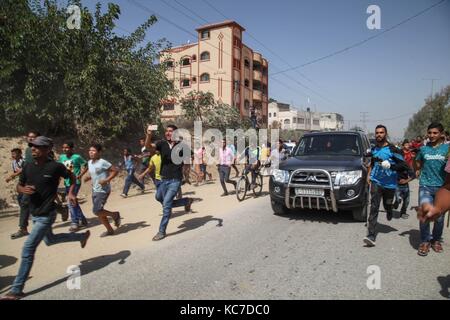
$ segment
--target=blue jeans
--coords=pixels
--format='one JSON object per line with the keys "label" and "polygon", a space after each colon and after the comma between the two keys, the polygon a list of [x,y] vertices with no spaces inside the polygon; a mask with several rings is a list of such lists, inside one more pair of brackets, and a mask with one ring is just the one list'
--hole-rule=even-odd
{"label": "blue jeans", "polygon": [[172,209],[172,208],[177,207],[184,206],[188,204],[188,198],[183,198],[174,200],[181,186],[181,180],[173,179],[168,179],[166,180],[161,180],[157,187],[156,196],[156,200],[162,203],[163,209],[163,216],[160,224],[159,231],[160,233],[165,235],[167,226],[168,225]]}
{"label": "blue jeans", "polygon": [[19,228],[22,229],[27,229],[29,222],[28,222],[30,215],[29,205],[30,197],[27,195],[19,193],[17,197],[20,209],[19,216]]}
{"label": "blue jeans", "polygon": [[[68,200],[68,206],[71,218],[72,224],[77,225],[82,222],[86,220],[81,208],[77,202],[77,206],[73,206]],[[73,192],[76,197],[81,187],[81,184],[75,184],[74,190]],[[67,194],[68,196],[70,187],[66,187],[66,196]]]}
{"label": "blue jeans", "polygon": [[33,227],[29,235],[24,244],[22,252],[22,257],[18,273],[13,283],[11,291],[13,293],[18,294],[22,292],[26,281],[30,273],[33,263],[36,250],[41,241],[44,240],[47,246],[53,245],[58,243],[82,241],[86,235],[77,233],[71,233],[53,234],[52,229],[52,225],[56,218],[56,211],[52,211],[48,216],[32,216]]}
{"label": "blue jeans", "polygon": [[409,186],[408,184],[404,185],[399,184],[397,187],[395,195],[395,202],[397,203],[401,200],[403,201],[402,205],[401,210],[400,209],[401,214],[405,214],[409,205],[410,199],[410,191]]}
{"label": "blue jeans", "polygon": [[[428,222],[424,223],[420,223],[420,227],[421,241],[424,242],[437,241],[441,241],[442,236],[444,227],[444,221],[445,215],[441,215],[434,223],[432,234],[430,232],[430,223]],[[429,203],[433,204],[436,192],[441,188],[439,187],[435,187],[419,186],[419,206],[425,203]]]}
{"label": "blue jeans", "polygon": [[138,186],[143,190],[145,189],[145,186],[136,178],[134,174],[135,172],[134,168],[133,170],[128,170],[127,172],[127,176],[125,179],[125,184],[123,190],[123,194],[127,195],[132,183],[136,184]]}

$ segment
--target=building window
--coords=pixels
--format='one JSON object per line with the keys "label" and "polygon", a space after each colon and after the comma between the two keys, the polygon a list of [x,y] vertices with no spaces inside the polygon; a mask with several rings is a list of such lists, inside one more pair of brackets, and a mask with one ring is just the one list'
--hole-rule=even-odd
{"label": "building window", "polygon": [[209,39],[210,37],[210,32],[209,30],[205,30],[201,32],[201,38],[202,40]]}
{"label": "building window", "polygon": [[203,61],[211,60],[210,59],[210,53],[207,51],[203,52],[202,52],[200,56],[200,60]]}
{"label": "building window", "polygon": [[297,118],[294,117],[293,119],[293,123],[297,123]]}
{"label": "building window", "polygon": [[244,64],[245,68],[250,68],[250,62],[247,58],[244,60]]}
{"label": "building window", "polygon": [[249,109],[250,107],[250,101],[249,100],[245,100],[244,103],[244,105],[245,109]]}
{"label": "building window", "polygon": [[196,77],[194,77],[196,76],[192,77],[192,83],[196,83]]}
{"label": "building window", "polygon": [[284,125],[285,124],[289,125],[290,124],[290,120],[289,119],[285,119],[284,121]]}
{"label": "building window", "polygon": [[189,87],[190,85],[190,80],[188,79],[183,79],[181,82],[181,87]]}
{"label": "building window", "polygon": [[269,113],[269,117],[273,116],[271,115],[273,114]]}
{"label": "building window", "polygon": [[239,70],[241,69],[240,60],[238,59],[233,59],[233,66],[234,68]]}
{"label": "building window", "polygon": [[249,87],[249,80],[247,79],[245,79],[244,82],[245,87]]}
{"label": "building window", "polygon": [[169,60],[165,61],[165,64],[167,68],[173,68],[174,66],[174,64],[172,60]]}
{"label": "building window", "polygon": [[276,117],[276,112],[274,112],[274,117]]}
{"label": "building window", "polygon": [[210,77],[208,73],[203,73],[200,77],[200,82],[208,82],[210,81]]}
{"label": "building window", "polygon": [[237,37],[234,37],[233,44],[234,46],[240,48],[242,44],[241,40]]}
{"label": "building window", "polygon": [[182,58],[181,63],[182,66],[188,66],[192,63],[190,63],[190,58],[188,57],[184,57],[186,58]]}
{"label": "building window", "polygon": [[163,106],[163,111],[171,111],[175,109],[174,103],[164,103]]}
{"label": "building window", "polygon": [[320,125],[320,120],[314,119],[313,121],[313,125],[318,125],[316,126]]}
{"label": "building window", "polygon": [[305,119],[303,118],[299,118],[298,121],[299,119],[298,123],[300,124],[304,124],[305,123]]}
{"label": "building window", "polygon": [[197,59],[196,60],[196,55],[194,55],[196,54],[192,55],[192,61],[196,61]]}

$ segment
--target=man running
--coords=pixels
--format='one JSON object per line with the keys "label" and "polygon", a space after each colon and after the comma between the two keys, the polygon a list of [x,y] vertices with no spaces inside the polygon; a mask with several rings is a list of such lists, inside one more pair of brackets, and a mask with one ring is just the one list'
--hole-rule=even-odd
{"label": "man running", "polygon": [[[16,239],[28,235],[28,220],[29,214],[23,211],[25,210],[23,204],[23,200],[24,194],[19,193],[17,197],[18,204],[20,209],[19,214],[19,230],[13,234],[10,235],[11,239]],[[12,166],[12,173],[6,178],[6,182],[9,183],[21,174],[24,164],[24,160],[22,157],[22,149],[16,148],[11,150]]]}
{"label": "man running", "polygon": [[[19,203],[20,207],[19,220],[19,230],[15,233],[11,235],[11,239],[16,239],[25,236],[29,234],[27,230],[29,222],[30,215],[29,208],[29,196],[26,194],[22,194],[21,198],[21,202]],[[31,147],[27,146],[25,150],[24,159],[23,164],[29,163],[33,163],[34,161],[32,156]],[[26,140],[29,145],[36,137],[40,136],[40,133],[36,131],[30,131],[27,135]]]}
{"label": "man running", "polygon": [[178,156],[178,160],[184,158],[182,149],[176,146],[180,143],[177,141],[173,140],[173,133],[178,128],[174,125],[168,125],[165,131],[165,139],[154,144],[151,143],[152,135],[152,131],[149,126],[147,130],[146,142],[145,143],[147,149],[152,153],[158,151],[161,156],[161,177],[162,179],[157,191],[157,199],[162,203],[163,209],[163,216],[160,224],[159,231],[151,240],[156,241],[163,240],[166,236],[166,232],[173,206],[185,206],[185,211],[190,212],[193,200],[190,198],[175,199],[182,182],[183,174],[183,161],[172,161],[172,152]]}
{"label": "man running", "polygon": [[395,191],[397,187],[397,172],[393,170],[397,165],[405,164],[399,150],[393,145],[388,142],[387,137],[387,128],[383,125],[378,125],[375,130],[376,145],[372,150],[372,161],[368,171],[368,182],[370,186],[371,201],[370,210],[368,221],[368,235],[363,240],[367,246],[371,247],[375,246],[376,234],[376,229],[379,210],[381,200],[383,200],[383,205],[387,213],[387,220],[390,221],[393,216],[393,206]]}
{"label": "man running", "polygon": [[[445,167],[447,161],[449,150],[449,145],[444,143],[443,133],[444,129],[441,123],[433,123],[428,126],[428,138],[430,142],[426,145],[421,147],[415,161],[416,169],[416,176],[420,175],[419,186],[419,206],[423,208],[425,204],[433,204],[436,193],[444,184],[446,178]],[[420,227],[421,243],[418,250],[419,256],[427,256],[430,250],[430,246],[435,252],[440,253],[443,249],[441,244],[444,225],[444,214],[435,221],[432,234],[430,232],[430,226],[429,222],[424,223],[420,222]]]}
{"label": "man running", "polygon": [[39,136],[33,140],[30,144],[32,155],[34,161],[26,163],[21,173],[17,187],[19,193],[28,195],[30,200],[29,207],[32,217],[33,223],[33,227],[30,234],[23,245],[22,256],[18,274],[13,283],[10,292],[2,299],[12,300],[16,300],[26,296],[23,292],[25,283],[29,276],[33,263],[36,250],[42,239],[48,246],[65,242],[80,242],[81,248],[85,247],[90,234],[89,230],[82,234],[77,233],[57,234],[53,234],[52,229],[52,225],[55,221],[56,217],[56,206],[55,201],[60,178],[69,179],[71,180],[68,196],[68,201],[75,205],[77,201],[75,194],[73,192],[76,180],[72,173],[67,170],[63,164],[54,161],[49,158],[49,154],[53,146],[52,140],[43,136]]}
{"label": "man running", "polygon": [[128,197],[128,193],[132,183],[136,184],[141,190],[141,193],[144,194],[145,190],[145,185],[140,182],[144,179],[145,175],[141,175],[142,179],[140,181],[135,177],[136,165],[136,161],[138,157],[133,156],[130,149],[127,148],[123,150],[123,161],[125,169],[127,173],[123,190],[121,195],[124,199]]}
{"label": "man running", "polygon": [[219,160],[218,169],[220,178],[220,182],[224,192],[221,196],[227,196],[228,193],[225,182],[232,184],[236,189],[236,181],[230,180],[230,173],[232,164],[235,157],[232,150],[228,146],[227,148],[226,139],[223,139],[222,143],[222,147],[219,151]]}
{"label": "man running", "polygon": [[[87,163],[85,159],[78,154],[74,153],[74,142],[64,142],[62,149],[63,153],[60,157],[58,161],[65,165],[66,168],[75,175],[76,179],[76,183],[73,192],[77,197],[79,191],[81,187],[81,179],[87,171]],[[81,227],[87,227],[88,223],[86,218],[83,213],[81,208],[78,203],[74,207],[69,201],[68,206],[72,223],[69,231],[74,232],[78,231]],[[64,183],[67,195],[69,190],[71,183],[70,179],[65,179]]]}
{"label": "man running", "polygon": [[109,222],[107,217],[111,217],[114,221],[116,227],[119,228],[121,217],[119,212],[112,212],[105,209],[104,208],[111,191],[110,181],[116,177],[119,171],[109,162],[101,158],[102,146],[99,144],[93,144],[89,150],[89,155],[90,159],[88,163],[89,176],[86,176],[84,180],[86,182],[92,179],[92,191],[93,213],[98,217],[100,222],[104,225],[107,231],[100,236],[103,237],[114,235],[114,231]]}

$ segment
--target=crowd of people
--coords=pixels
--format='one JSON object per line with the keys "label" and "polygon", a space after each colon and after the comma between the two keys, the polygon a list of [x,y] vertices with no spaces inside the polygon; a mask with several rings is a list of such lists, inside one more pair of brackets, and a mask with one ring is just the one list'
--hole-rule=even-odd
{"label": "crowd of people", "polygon": [[[368,231],[364,241],[368,247],[375,246],[378,214],[381,200],[386,211],[388,221],[393,219],[393,209],[397,209],[401,205],[400,213],[402,218],[408,219],[407,208],[410,201],[410,194],[409,183],[414,179],[419,179],[419,201],[417,209],[421,242],[417,252],[421,256],[427,256],[431,249],[438,253],[443,252],[442,241],[445,213],[450,207],[449,187],[450,175],[450,140],[441,123],[432,123],[428,126],[426,138],[418,137],[412,141],[404,140],[400,148],[392,144],[387,139],[388,134],[386,126],[378,125],[375,130],[376,144],[372,149],[372,161],[369,169],[368,180],[371,195],[370,210],[367,223]],[[433,230],[430,231],[430,221],[434,221]]]}
{"label": "crowd of people", "polygon": [[[83,182],[92,181],[92,212],[99,220],[106,230],[100,237],[114,236],[115,231],[110,222],[118,229],[121,224],[121,212],[105,209],[107,201],[111,193],[111,181],[116,178],[121,169],[126,172],[123,190],[121,196],[126,198],[131,186],[135,183],[141,193],[145,193],[145,178],[150,176],[156,188],[155,199],[162,204],[163,214],[158,232],[153,238],[153,242],[166,238],[166,231],[173,208],[182,207],[189,213],[194,199],[182,196],[181,186],[185,183],[191,184],[191,160],[194,166],[194,186],[212,179],[212,174],[207,171],[208,162],[206,148],[202,146],[196,150],[183,155],[183,139],[174,140],[173,136],[176,126],[170,125],[165,128],[164,139],[154,142],[153,133],[149,126],[145,138],[140,140],[141,153],[135,154],[128,148],[123,149],[122,160],[117,167],[102,157],[103,146],[95,143],[89,146],[88,161],[76,152],[74,142],[68,141],[62,144],[62,153],[56,158],[53,140],[35,131],[28,132],[24,158],[20,148],[11,149],[12,172],[5,180],[10,182],[18,178],[17,188],[19,208],[19,230],[11,235],[12,239],[28,236],[23,246],[19,271],[10,290],[2,299],[21,299],[24,295],[23,290],[34,260],[36,250],[42,240],[48,245],[77,240],[84,249],[90,236],[90,230],[78,234],[79,230],[89,228],[87,219],[77,200],[77,196]],[[219,162],[217,166],[224,196],[229,195],[225,183],[231,183],[235,188],[236,182],[230,179],[230,173],[232,168],[239,177],[237,143],[227,145],[225,139],[219,152]],[[71,222],[69,233],[53,234],[52,226],[56,219],[57,212],[56,202],[60,181],[64,185]],[[246,148],[245,156],[252,173],[260,167],[261,159],[265,161],[270,158],[270,144],[265,148]],[[281,139],[273,153],[282,161],[286,156]],[[173,148],[178,148],[178,153],[183,160],[180,164],[172,159]],[[34,228],[29,233],[28,224],[31,216]]]}
{"label": "crowd of people", "polygon": [[[172,211],[176,207],[183,207],[187,213],[191,210],[193,199],[182,195],[181,186],[194,178],[194,185],[213,179],[211,173],[207,172],[208,156],[204,145],[192,151],[184,146],[182,139],[174,139],[175,125],[167,125],[163,139],[155,141],[152,129],[147,128],[146,137],[140,140],[141,153],[133,154],[129,148],[123,150],[122,160],[117,167],[102,157],[103,146],[94,143],[90,146],[87,161],[75,151],[75,144],[69,141],[62,143],[62,154],[57,158],[53,150],[53,140],[34,131],[27,133],[28,146],[23,154],[20,148],[11,149],[12,171],[5,181],[10,182],[18,178],[17,188],[19,208],[19,230],[11,235],[12,239],[28,236],[23,246],[19,271],[10,291],[3,299],[19,299],[24,296],[23,289],[33,263],[36,250],[42,240],[48,245],[66,242],[80,242],[81,249],[85,247],[90,236],[90,231],[78,232],[89,227],[85,214],[78,203],[77,196],[83,182],[92,181],[92,211],[106,230],[100,237],[112,236],[116,233],[110,222],[118,229],[121,224],[121,213],[104,208],[111,193],[111,181],[117,177],[120,169],[127,171],[121,196],[126,198],[133,183],[144,193],[146,177],[150,176],[156,188],[155,199],[162,204],[162,217],[157,234],[153,237],[153,241],[159,241],[165,238]],[[389,220],[393,218],[393,209],[400,207],[401,218],[408,218],[407,210],[410,200],[409,183],[414,179],[419,179],[419,204],[417,208],[421,241],[418,252],[422,256],[426,256],[432,248],[435,252],[442,252],[442,239],[445,212],[450,209],[450,179],[449,140],[441,124],[433,123],[428,126],[426,141],[418,138],[410,142],[405,140],[399,148],[388,142],[387,128],[382,125],[377,126],[375,132],[376,144],[372,149],[372,159],[368,175],[371,199],[367,225],[368,233],[364,240],[367,246],[375,246],[378,213],[382,201]],[[248,145],[242,155],[238,154],[237,140],[230,144],[224,139],[218,153],[217,169],[224,196],[229,195],[227,183],[236,188],[236,182],[229,177],[233,168],[237,178],[240,173],[237,166],[243,156],[246,160],[244,170],[252,174],[252,184],[254,184],[256,171],[260,169],[262,163],[285,160],[288,154],[281,139],[275,147]],[[56,200],[60,181],[64,184],[71,221],[69,233],[54,234],[51,229],[56,217]],[[31,216],[33,223],[31,233],[27,227]],[[183,161],[174,161],[174,151]],[[434,221],[433,231],[430,231],[430,221]]]}

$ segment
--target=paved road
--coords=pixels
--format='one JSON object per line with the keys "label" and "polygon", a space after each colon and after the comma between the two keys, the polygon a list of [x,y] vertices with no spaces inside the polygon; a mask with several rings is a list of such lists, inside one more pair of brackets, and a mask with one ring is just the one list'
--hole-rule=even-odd
{"label": "paved road", "polygon": [[[213,212],[210,216],[191,218],[187,215],[184,223],[179,226],[181,232],[157,243],[149,241],[147,248],[131,253],[126,250],[86,261],[81,266],[81,290],[68,290],[64,277],[40,288],[30,288],[30,299],[249,299],[445,299],[450,283],[450,247],[445,243],[444,253],[438,254],[433,252],[427,257],[420,257],[416,254],[419,238],[417,221],[412,213],[409,220],[395,218],[389,223],[381,213],[379,235],[376,248],[365,248],[361,240],[365,235],[365,224],[353,222],[350,214],[343,213],[335,214],[322,212],[298,213],[287,216],[274,216],[270,208],[269,197],[265,197],[244,201],[240,209],[215,217]],[[379,266],[381,273],[381,288],[372,290],[367,289],[367,268],[371,265]],[[412,196],[412,203],[417,203],[416,186]],[[445,229],[444,237],[449,238],[449,230]]]}

